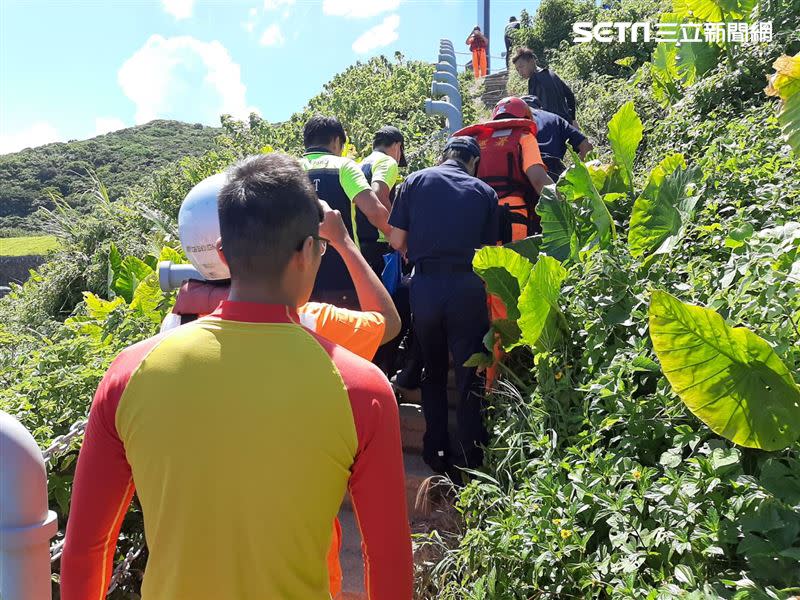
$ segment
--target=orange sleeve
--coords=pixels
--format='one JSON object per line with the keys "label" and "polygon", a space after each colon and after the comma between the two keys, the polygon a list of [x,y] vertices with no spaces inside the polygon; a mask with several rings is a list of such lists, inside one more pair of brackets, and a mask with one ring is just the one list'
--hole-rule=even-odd
{"label": "orange sleeve", "polygon": [[328,304],[318,303],[308,303],[297,310],[303,325],[329,340],[368,360],[372,360],[383,339],[385,331],[385,318],[380,313],[349,310]]}
{"label": "orange sleeve", "polygon": [[526,133],[521,136],[520,141],[523,168],[523,172],[526,172],[531,166],[538,165],[544,166],[538,143],[535,136],[530,133]]}
{"label": "orange sleeve", "polygon": [[334,349],[332,356],[348,391],[358,440],[357,452],[348,485],[357,522],[361,533],[365,570],[365,586],[369,597],[384,600],[411,600],[413,593],[413,570],[411,542],[407,511],[404,469],[397,402],[386,378],[377,367],[342,349]]}
{"label": "orange sleeve", "polygon": [[74,479],[61,568],[61,600],[104,600],[111,575],[119,530],[134,492],[131,468],[126,458],[124,446],[117,432],[115,421],[116,410],[130,377],[146,354],[154,347],[162,335],[144,341],[123,351],[110,366],[98,387],[91,407],[84,440],[79,455]]}

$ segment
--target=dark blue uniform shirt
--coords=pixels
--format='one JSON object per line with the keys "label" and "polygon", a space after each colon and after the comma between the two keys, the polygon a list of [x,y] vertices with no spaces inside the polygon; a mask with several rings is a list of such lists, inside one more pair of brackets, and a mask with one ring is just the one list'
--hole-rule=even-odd
{"label": "dark blue uniform shirt", "polygon": [[484,245],[496,244],[498,237],[498,198],[494,190],[484,182],[472,176],[456,160],[449,160],[440,165],[415,172],[402,184],[395,199],[389,221],[392,226],[408,232],[408,259],[415,263],[428,260],[470,264],[476,249]]}
{"label": "dark blue uniform shirt", "polygon": [[563,118],[556,114],[542,110],[533,110],[533,116],[537,126],[537,140],[541,154],[553,156],[563,159],[567,149],[568,141],[577,152],[578,147],[586,138],[582,133]]}

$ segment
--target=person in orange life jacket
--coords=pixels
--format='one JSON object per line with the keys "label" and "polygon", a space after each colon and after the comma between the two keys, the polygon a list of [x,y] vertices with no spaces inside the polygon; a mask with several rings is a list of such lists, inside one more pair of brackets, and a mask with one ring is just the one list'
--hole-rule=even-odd
{"label": "person in orange life jacket", "polygon": [[577,129],[560,116],[542,109],[541,101],[535,96],[528,95],[520,97],[531,109],[532,116],[537,126],[536,136],[542,158],[553,180],[558,179],[565,169],[563,161],[569,143],[583,161],[593,147],[588,139]]}
{"label": "person in orange life jacket", "polygon": [[472,53],[472,61],[473,71],[475,79],[486,76],[487,72],[487,59],[488,39],[481,31],[480,27],[476,26],[465,41]]}
{"label": "person in orange life jacket", "polygon": [[[398,128],[391,126],[384,126],[375,133],[373,140],[373,152],[362,161],[359,166],[375,194],[387,211],[391,211],[392,200],[395,187],[399,179],[399,167],[406,167],[407,163],[404,150],[404,136]],[[384,269],[383,255],[389,251],[389,245],[382,233],[371,223],[359,208],[356,213],[356,228],[361,252],[379,277]]]}
{"label": "person in orange life jacket", "polygon": [[[397,405],[386,378],[370,363],[302,327],[295,308],[309,300],[325,243],[319,235],[321,207],[298,160],[275,153],[248,158],[233,167],[219,197],[220,238],[215,245],[231,274],[231,294],[210,316],[126,348],[110,367],[95,396],[77,466],[62,566],[62,599],[83,600],[105,596],[120,526],[135,489],[142,505],[150,554],[142,588],[144,600],[183,598],[216,600],[234,595],[240,599],[272,597],[330,598],[326,558],[331,540],[331,525],[348,487],[362,533],[369,597],[411,600],[413,575]],[[202,431],[214,431],[215,444],[198,443]],[[208,487],[208,472],[214,472],[214,486]]]}
{"label": "person in orange life jacket", "polygon": [[536,125],[531,119],[531,110],[520,98],[508,97],[499,101],[492,112],[492,121],[467,127],[457,132],[456,135],[474,136],[481,147],[481,160],[477,175],[497,192],[501,206],[508,210],[501,217],[501,240],[506,241],[523,239],[539,231],[538,218],[534,208],[543,187],[553,183],[542,160],[536,138]]}
{"label": "person in orange life jacket", "polygon": [[517,49],[512,61],[520,77],[528,80],[528,94],[536,96],[540,99],[544,110],[557,114],[566,120],[577,129],[576,112],[576,103],[574,94],[567,84],[562,81],[554,72],[547,68],[539,68],[536,54],[528,48]]}
{"label": "person in orange life jacket", "polygon": [[[339,211],[332,210],[324,201],[319,201],[324,215],[318,233],[338,250],[345,262],[352,277],[363,311],[355,311],[320,303],[309,302],[297,308],[300,324],[368,360],[372,360],[378,347],[393,339],[400,331],[400,319],[391,298],[379,279],[371,270],[348,235]],[[223,173],[208,178],[193,188],[182,203],[178,219],[179,235],[182,247],[190,261],[207,281],[187,281],[178,292],[172,315],[178,318],[178,323],[165,321],[161,332],[212,313],[222,301],[227,299],[230,287],[230,271],[213,247],[220,234],[217,207],[217,196],[227,180]],[[339,559],[342,536],[340,525],[337,518],[334,523],[331,545],[328,554],[328,569],[331,598],[339,598],[342,588],[342,572]]]}
{"label": "person in orange life jacket", "polygon": [[[453,466],[480,467],[483,457],[481,446],[489,440],[482,418],[483,402],[483,381],[474,368],[463,366],[469,357],[482,350],[482,340],[489,326],[485,287],[471,267],[475,249],[498,241],[498,212],[497,195],[492,188],[474,176],[481,156],[480,146],[471,137],[452,137],[446,143],[442,164],[412,173],[400,187],[392,209],[390,243],[396,249],[404,252],[416,268],[410,289],[414,331],[421,347],[424,366],[422,381],[422,402],[426,425],[423,441],[423,459],[437,473],[454,473]],[[447,379],[449,367],[448,353],[452,353],[459,399],[457,410],[459,456],[453,456],[448,430]]]}
{"label": "person in orange life jacket", "polygon": [[[389,212],[374,192],[358,165],[351,159],[341,156],[346,140],[343,125],[334,117],[316,115],[305,124],[304,133],[305,154],[300,161],[320,198],[326,201],[332,209],[340,211],[349,234],[358,246],[359,242],[356,220],[356,208],[360,209],[370,224],[386,235],[391,231],[388,222]],[[352,281],[342,259],[337,250],[333,249],[324,256],[312,295],[313,300],[333,304],[341,307],[358,309],[358,305]]]}

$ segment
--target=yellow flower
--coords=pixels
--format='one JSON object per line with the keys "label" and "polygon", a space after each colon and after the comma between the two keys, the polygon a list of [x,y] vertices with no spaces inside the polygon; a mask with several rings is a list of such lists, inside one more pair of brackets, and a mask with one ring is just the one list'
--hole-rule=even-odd
{"label": "yellow flower", "polygon": [[558,518],[554,519],[553,518],[552,522],[557,525],[560,525],[562,521],[562,519]]}
{"label": "yellow flower", "polygon": [[633,474],[634,479],[638,480],[641,478],[642,474],[637,468],[635,471],[634,469],[632,476]]}
{"label": "yellow flower", "polygon": [[573,533],[572,530],[568,529],[561,529],[560,534],[562,538],[562,539],[566,539],[570,537]]}
{"label": "yellow flower", "polygon": [[561,371],[557,371],[554,376],[556,381],[557,381],[561,380],[563,376],[563,372]]}

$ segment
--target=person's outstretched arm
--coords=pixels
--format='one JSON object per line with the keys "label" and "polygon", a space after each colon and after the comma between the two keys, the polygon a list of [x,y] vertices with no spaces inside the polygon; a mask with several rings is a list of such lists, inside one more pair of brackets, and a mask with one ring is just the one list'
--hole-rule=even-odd
{"label": "person's outstretched arm", "polygon": [[79,456],[72,491],[70,510],[66,533],[66,541],[61,561],[61,600],[104,600],[111,575],[119,531],[134,491],[131,469],[126,459],[124,447],[116,429],[115,418],[117,407],[130,377],[145,355],[161,336],[140,343],[123,351],[108,369],[98,388],[93,401],[82,447]]}
{"label": "person's outstretched arm", "polygon": [[524,172],[537,194],[540,194],[544,186],[554,183],[549,176],[543,162],[537,140],[533,134],[525,133],[520,139],[523,167]]}
{"label": "person's outstretched arm", "polygon": [[381,344],[388,342],[399,334],[401,327],[400,317],[392,299],[380,280],[366,261],[353,241],[349,236],[339,211],[331,209],[326,202],[320,201],[323,208],[324,217],[320,227],[320,236],[328,239],[343,260],[353,281],[355,289],[362,311],[379,313],[383,317],[385,324]]}
{"label": "person's outstretched arm", "polygon": [[374,193],[365,176],[359,167],[355,162],[348,160],[340,168],[340,183],[348,197],[362,212],[371,224],[388,236],[390,229],[388,222],[389,212]]}
{"label": "person's outstretched arm", "polygon": [[387,211],[391,212],[391,190],[395,185],[399,176],[397,161],[387,156],[384,158],[382,157],[373,163],[371,185],[373,191]]}

